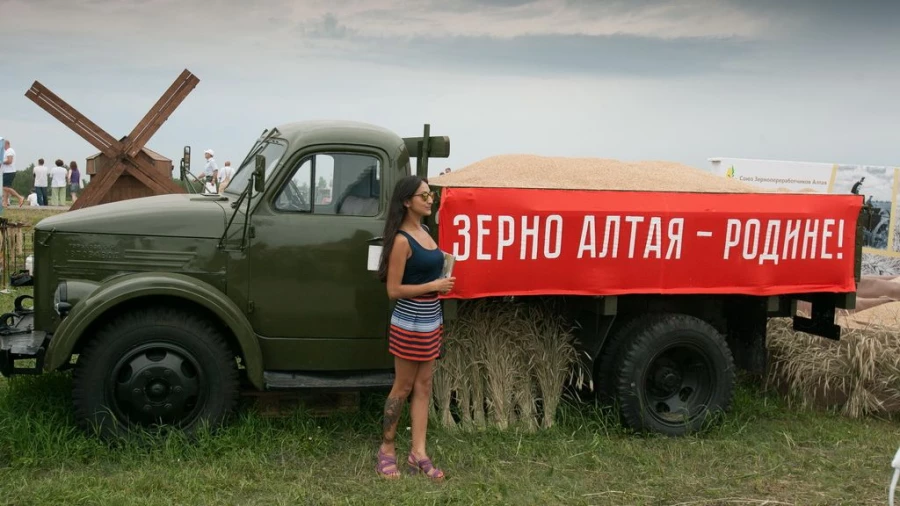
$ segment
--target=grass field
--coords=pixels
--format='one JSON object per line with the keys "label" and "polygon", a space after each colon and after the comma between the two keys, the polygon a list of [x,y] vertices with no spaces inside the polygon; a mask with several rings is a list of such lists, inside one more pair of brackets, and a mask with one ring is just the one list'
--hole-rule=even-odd
{"label": "grass field", "polygon": [[[722,423],[702,434],[680,439],[631,435],[609,414],[592,404],[563,402],[555,427],[536,433],[489,430],[472,434],[436,429],[430,431],[429,449],[437,464],[446,470],[449,479],[441,485],[410,476],[396,482],[383,481],[373,473],[384,393],[363,394],[357,411],[316,417],[301,409],[277,419],[263,417],[247,402],[224,431],[188,442],[174,435],[136,437],[116,445],[106,445],[77,431],[72,418],[69,373],[0,380],[0,504],[127,504],[150,505],[189,504],[410,504],[567,504],[723,505],[728,504],[885,504],[892,456],[900,443],[897,421],[868,418],[853,421],[835,414],[790,408],[782,400],[747,382],[740,383],[734,409]],[[408,449],[408,419],[404,416],[398,441],[400,455]],[[43,212],[7,210],[5,217],[15,221],[14,214]],[[13,294],[0,297],[2,308],[9,308]]]}
{"label": "grass field", "polygon": [[[110,447],[76,431],[70,414],[70,376],[60,373],[38,377],[17,377],[0,388],[0,504],[413,504],[884,504],[890,476],[890,461],[900,438],[895,423],[871,419],[854,421],[829,414],[792,410],[748,385],[740,387],[735,409],[723,424],[704,434],[680,439],[635,436],[624,431],[615,420],[592,405],[563,404],[556,427],[535,434],[489,431],[473,434],[431,430],[430,452],[449,477],[440,485],[409,476],[397,482],[382,481],[374,474],[374,455],[378,442],[382,394],[363,395],[359,411],[316,418],[299,409],[284,419],[263,418],[246,405],[226,429],[190,444],[177,436],[138,438]],[[399,452],[408,449],[408,439],[400,431]]]}

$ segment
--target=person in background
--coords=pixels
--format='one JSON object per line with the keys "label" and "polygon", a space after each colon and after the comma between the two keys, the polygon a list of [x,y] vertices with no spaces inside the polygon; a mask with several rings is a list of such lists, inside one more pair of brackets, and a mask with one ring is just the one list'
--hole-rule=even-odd
{"label": "person in background", "polygon": [[208,192],[211,182],[213,189],[211,193],[215,193],[215,181],[217,180],[218,172],[218,168],[214,156],[214,151],[211,149],[207,149],[203,154],[207,161],[204,171],[204,183]]}
{"label": "person in background", "polygon": [[64,163],[60,158],[55,161],[55,165],[50,171],[50,178],[51,196],[49,205],[54,206],[61,206],[65,205],[66,199],[66,190],[67,170]]}
{"label": "person in background", "polygon": [[38,195],[35,190],[37,189],[33,188],[31,193],[27,196],[27,201],[29,202],[29,206],[39,206],[38,199]]}
{"label": "person in background", "polygon": [[45,161],[41,157],[33,170],[34,182],[33,181],[34,188],[37,198],[37,206],[44,206],[48,205],[48,181],[49,169],[44,165]]}
{"label": "person in background", "polygon": [[71,161],[69,165],[69,170],[66,177],[71,194],[73,203],[77,201],[78,195],[77,195],[80,191],[80,173],[76,161]]}
{"label": "person in background", "polygon": [[223,167],[218,174],[218,192],[222,193],[229,183],[234,174],[234,170],[232,166],[230,161],[226,161]]}
{"label": "person in background", "polygon": [[1,167],[2,167],[3,199],[3,207],[9,207],[9,199],[11,195],[19,199],[19,206],[24,205],[25,199],[12,187],[17,170],[16,171],[15,160],[16,156],[15,152],[12,148],[9,140],[5,140],[3,157]]}

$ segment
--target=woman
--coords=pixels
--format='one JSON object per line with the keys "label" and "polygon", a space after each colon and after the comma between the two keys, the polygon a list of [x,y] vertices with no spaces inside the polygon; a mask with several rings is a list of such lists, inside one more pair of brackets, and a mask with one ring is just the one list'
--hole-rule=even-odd
{"label": "woman", "polygon": [[384,407],[383,440],[378,453],[377,472],[385,478],[396,478],[400,476],[396,458],[395,441],[397,425],[403,405],[411,393],[410,410],[412,433],[412,447],[407,460],[410,471],[414,473],[423,472],[428,478],[442,480],[445,474],[433,465],[426,452],[425,444],[431,394],[433,363],[440,353],[443,325],[440,301],[437,294],[447,294],[453,287],[455,278],[441,278],[443,254],[422,224],[423,217],[430,215],[434,197],[425,181],[415,176],[408,176],[398,182],[390,202],[384,233],[384,245],[378,275],[386,283],[388,296],[397,302],[392,316],[389,337],[389,352],[395,356],[395,381]]}
{"label": "woman", "polygon": [[80,190],[80,172],[77,165],[76,161],[71,161],[69,167],[69,171],[67,175],[67,180],[69,184],[73,203],[77,201],[78,196],[77,194]]}

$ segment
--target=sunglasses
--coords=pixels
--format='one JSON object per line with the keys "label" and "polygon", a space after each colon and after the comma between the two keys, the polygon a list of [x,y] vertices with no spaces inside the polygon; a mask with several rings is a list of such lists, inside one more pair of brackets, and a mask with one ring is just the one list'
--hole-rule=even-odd
{"label": "sunglasses", "polygon": [[430,198],[434,200],[437,198],[437,193],[433,191],[429,191],[431,192],[425,192],[418,194],[417,194],[413,196],[418,196],[422,198],[422,200],[427,202]]}

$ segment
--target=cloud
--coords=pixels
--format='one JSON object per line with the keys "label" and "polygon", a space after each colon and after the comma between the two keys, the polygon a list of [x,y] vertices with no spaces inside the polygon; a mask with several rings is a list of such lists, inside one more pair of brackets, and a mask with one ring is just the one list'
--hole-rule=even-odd
{"label": "cloud", "polygon": [[176,157],[184,144],[212,147],[236,160],[265,126],[308,118],[356,119],[383,125],[403,135],[418,135],[424,122],[454,138],[454,158],[446,162],[454,168],[498,152],[671,159],[701,166],[710,153],[748,157],[890,164],[897,162],[895,125],[900,109],[894,88],[900,68],[885,62],[900,61],[900,31],[894,29],[898,5],[872,1],[688,0],[528,0],[275,0],[254,4],[232,0],[2,0],[4,17],[15,19],[0,35],[6,73],[0,84],[0,133],[16,138],[23,160],[36,156],[81,159],[95,150],[22,96],[34,79],[39,80],[116,137],[128,132],[184,67],[192,70],[202,81],[151,142],[152,149]]}
{"label": "cloud", "polygon": [[[341,21],[364,36],[377,37],[417,38],[463,36],[505,38],[541,35],[576,35],[599,36],[626,35],[664,39],[687,37],[762,37],[766,32],[765,16],[751,15],[736,6],[710,0],[697,0],[674,3],[670,2],[574,2],[563,0],[465,0],[458,2],[407,0],[381,0],[377,2],[362,1],[344,4],[344,9],[332,11]],[[303,16],[306,11],[298,8],[294,14]]]}
{"label": "cloud", "polygon": [[[878,14],[871,8],[857,11],[830,0],[819,11],[810,0],[786,3],[763,0],[756,2],[709,0],[666,1],[660,0],[461,0],[453,3],[440,0],[277,0],[250,6],[236,0],[185,2],[181,0],[81,0],[11,0],[4,10],[20,21],[8,28],[6,55],[30,55],[13,63],[25,68],[57,67],[66,72],[85,67],[107,72],[124,71],[138,75],[145,69],[157,70],[171,65],[173,55],[196,68],[233,68],[250,64],[300,66],[331,60],[367,62],[432,71],[445,66],[465,73],[498,72],[521,76],[555,72],[599,75],[670,76],[705,75],[711,72],[764,75],[776,72],[816,73],[835,72],[849,59],[869,73],[885,72],[883,55],[900,51],[894,31],[882,33],[858,32],[858,25]],[[859,43],[833,36],[845,14]],[[45,36],[35,38],[31,27],[40,25]],[[870,44],[879,51],[860,51],[861,46]]]}
{"label": "cloud", "polygon": [[352,32],[367,37],[416,38],[462,36],[486,36],[504,38],[531,35],[629,35],[667,39],[686,37],[760,37],[766,33],[767,18],[731,3],[708,0],[695,0],[679,2],[574,2],[569,0],[464,0],[457,2],[434,0],[309,0],[297,2],[274,0],[254,5],[236,0],[186,2],[179,0],[93,0],[8,0],[3,10],[13,17],[25,21],[9,27],[12,34],[27,34],[38,22],[45,32],[104,37],[119,35],[158,35],[162,26],[168,27],[167,36],[192,40],[222,40],[234,37],[242,38],[263,28],[257,35],[276,39],[295,26],[325,22],[319,34],[326,37]]}
{"label": "cloud", "polygon": [[365,53],[345,54],[346,58],[383,62],[400,62],[410,68],[418,67],[425,58],[431,65],[463,72],[479,73],[500,71],[518,75],[550,75],[638,76],[644,77],[700,75],[722,70],[731,61],[754,49],[751,43],[730,39],[717,40],[714,45],[700,38],[665,41],[653,38],[630,36],[538,35],[501,39],[478,37],[417,38],[405,43],[382,39],[370,39],[366,45],[372,50]]}
{"label": "cloud", "polygon": [[310,20],[302,22],[298,25],[297,31],[302,35],[307,37],[319,39],[343,39],[349,36],[355,35],[358,31],[350,29],[345,25],[339,22],[336,16],[330,12],[323,15],[321,19]]}

